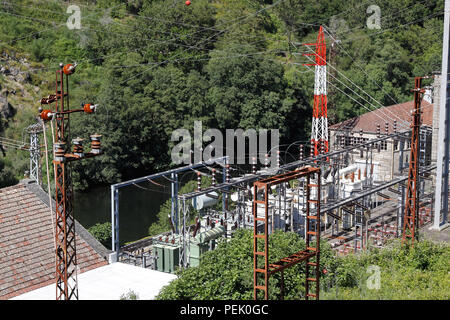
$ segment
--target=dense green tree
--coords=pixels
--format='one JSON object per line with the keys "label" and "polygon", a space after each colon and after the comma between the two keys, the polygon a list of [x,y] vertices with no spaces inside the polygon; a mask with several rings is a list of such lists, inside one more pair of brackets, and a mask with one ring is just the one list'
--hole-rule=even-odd
{"label": "dense green tree", "polygon": [[111,228],[111,224],[110,222],[107,222],[103,223],[97,223],[89,228],[88,230],[91,235],[95,237],[98,241],[104,245],[104,246],[109,248],[111,245],[111,239],[112,235]]}
{"label": "dense green tree", "polygon": [[[190,6],[169,0],[80,2],[82,17],[82,30],[69,30],[65,25],[68,16],[65,3],[41,0],[36,4],[22,0],[0,4],[0,45],[2,51],[15,58],[28,57],[36,68],[31,74],[32,84],[42,89],[37,95],[30,86],[25,87],[34,101],[53,92],[54,71],[59,62],[79,62],[79,68],[71,78],[71,104],[74,108],[82,102],[100,103],[99,113],[93,116],[71,116],[71,134],[85,138],[95,132],[102,134],[103,156],[89,161],[74,164],[74,181],[77,189],[85,189],[97,184],[107,184],[171,167],[170,151],[174,144],[169,140],[173,129],[184,128],[192,132],[194,121],[202,120],[203,129],[278,128],[281,134],[281,144],[285,146],[309,140],[313,99],[314,74],[301,64],[311,62],[299,53],[308,51],[301,43],[315,43],[319,24],[325,27],[329,61],[329,118],[332,123],[387,105],[404,102],[412,99],[411,92],[413,77],[431,74],[440,68],[441,56],[443,1],[379,0],[370,3],[381,8],[381,29],[369,30],[366,25],[368,3],[355,0],[318,1],[314,0],[291,1],[255,0],[198,0]],[[23,127],[32,123],[29,113],[18,112],[12,122],[25,124],[6,126],[5,135],[11,138],[20,137]],[[8,150],[6,158],[15,177],[22,176],[27,155]],[[37,105],[30,105],[27,100],[25,108],[36,113]],[[287,159],[294,160],[290,154]]]}
{"label": "dense green tree", "polygon": [[[178,278],[162,289],[157,299],[183,299],[202,300],[206,299],[219,300],[223,299],[244,300],[253,299],[253,264],[252,231],[240,229],[234,233],[233,238],[229,241],[221,242],[216,249],[203,255],[200,266],[189,268],[181,272]],[[269,248],[273,261],[291,254],[304,248],[304,242],[294,233],[277,232],[270,237]],[[304,293],[304,268],[300,263],[293,267],[285,270],[284,274],[286,299],[300,299]],[[278,299],[280,292],[280,278],[278,274],[270,278],[269,299]]]}
{"label": "dense green tree", "polygon": [[[449,296],[447,288],[449,284],[448,273],[450,269],[449,261],[450,247],[445,244],[438,244],[424,240],[417,243],[415,247],[410,249],[401,248],[400,241],[394,242],[391,247],[381,250],[376,249],[358,255],[350,254],[344,257],[337,256],[326,241],[321,243],[320,269],[321,273],[321,299],[430,299],[448,300]],[[198,267],[192,267],[178,273],[178,278],[162,289],[156,299],[171,299],[204,300],[232,299],[238,300],[253,299],[253,255],[252,232],[248,230],[238,230],[230,241],[220,243],[216,249],[205,254]],[[274,261],[304,248],[304,241],[295,233],[275,232],[269,239],[270,260]],[[300,263],[284,271],[285,299],[304,299],[304,264]],[[269,299],[279,299],[280,289],[280,277],[276,274],[269,279]],[[379,289],[369,284],[374,269],[379,270],[380,280]]]}
{"label": "dense green tree", "polygon": [[15,176],[12,170],[8,167],[6,167],[5,162],[1,157],[0,160],[0,187],[4,187],[16,184],[18,181]]}
{"label": "dense green tree", "polygon": [[[148,231],[150,236],[154,236],[162,233],[171,231],[172,227],[170,223],[171,209],[172,204],[171,199],[169,199],[161,205],[159,213],[157,215],[156,221],[150,226]],[[190,180],[179,188],[178,193],[183,194],[191,192],[197,189],[197,180]],[[202,175],[201,184],[203,188],[211,185],[211,179]],[[190,206],[191,218],[191,224],[197,216],[198,212],[191,207],[189,200],[187,206]]]}

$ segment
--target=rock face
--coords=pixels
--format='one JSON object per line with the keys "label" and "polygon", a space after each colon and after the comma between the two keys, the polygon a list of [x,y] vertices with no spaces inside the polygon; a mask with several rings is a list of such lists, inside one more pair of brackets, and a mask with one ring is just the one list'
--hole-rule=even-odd
{"label": "rock face", "polygon": [[31,81],[31,74],[27,71],[30,67],[30,63],[28,62],[26,58],[18,58],[9,55],[5,52],[2,53],[0,53],[1,57],[0,62],[1,60],[0,67],[0,74],[1,74],[9,78],[9,79],[20,83],[29,82]]}
{"label": "rock face", "polygon": [[11,55],[6,52],[0,52],[0,75],[2,75],[5,83],[0,86],[0,119],[4,119],[8,120],[14,117],[16,110],[8,101],[8,95],[14,95],[19,94],[23,97],[29,95],[24,88],[25,83],[31,82],[31,75],[29,71],[30,64],[26,58],[18,57],[15,54]]}
{"label": "rock face", "polygon": [[14,109],[9,102],[8,102],[6,97],[0,95],[0,117],[2,117],[6,119],[9,119],[13,117],[15,113],[15,111]]}

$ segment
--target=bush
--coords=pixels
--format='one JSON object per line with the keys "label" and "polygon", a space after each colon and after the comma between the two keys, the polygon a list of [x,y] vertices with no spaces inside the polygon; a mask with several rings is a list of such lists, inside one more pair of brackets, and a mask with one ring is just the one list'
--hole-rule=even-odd
{"label": "bush", "polygon": [[130,290],[127,292],[129,293],[123,294],[120,296],[120,300],[139,300],[139,296],[134,291]]}
{"label": "bush", "polygon": [[19,181],[15,178],[15,177],[13,172],[10,167],[6,167],[4,162],[0,157],[0,188],[9,186],[14,185]]}
{"label": "bush", "polygon": [[[421,241],[412,249],[402,248],[398,240],[391,248],[364,252],[358,255],[351,254],[344,257],[338,257],[324,240],[321,244],[320,271],[327,269],[326,273],[321,272],[320,285],[321,289],[320,298],[325,300],[332,299],[344,300],[355,299],[377,300],[432,299],[448,300],[450,296],[448,289],[450,282],[448,275],[450,271],[449,246],[444,244],[438,244],[427,241]],[[219,300],[223,299],[244,300],[253,299],[253,257],[252,230],[236,230],[231,241],[220,243],[216,249],[205,254],[198,267],[192,267],[177,273],[179,277],[161,290],[156,299],[192,299],[197,300],[208,299]],[[304,240],[294,233],[277,231],[269,237],[270,263],[305,248]],[[304,299],[304,262],[284,270],[285,299]],[[280,291],[280,274],[274,274],[269,281],[269,299],[279,299]],[[379,287],[369,285],[375,273],[373,269],[379,270],[380,279]]]}
{"label": "bush", "polygon": [[112,226],[110,222],[107,222],[103,223],[98,223],[88,229],[88,230],[98,241],[102,243],[105,247],[110,248],[110,242],[112,237],[112,233],[111,228]]}

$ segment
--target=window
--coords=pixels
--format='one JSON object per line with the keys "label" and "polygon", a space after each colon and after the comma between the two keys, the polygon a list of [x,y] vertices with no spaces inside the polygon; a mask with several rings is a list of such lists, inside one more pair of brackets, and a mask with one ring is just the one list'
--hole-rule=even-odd
{"label": "window", "polygon": [[373,145],[373,149],[377,149],[379,148],[381,150],[387,150],[387,141],[385,140],[383,141],[379,141],[381,142],[375,143]]}
{"label": "window", "polygon": [[345,147],[362,144],[368,141],[370,139],[366,138],[350,136],[338,135],[336,137],[336,145],[338,145],[341,147]]}

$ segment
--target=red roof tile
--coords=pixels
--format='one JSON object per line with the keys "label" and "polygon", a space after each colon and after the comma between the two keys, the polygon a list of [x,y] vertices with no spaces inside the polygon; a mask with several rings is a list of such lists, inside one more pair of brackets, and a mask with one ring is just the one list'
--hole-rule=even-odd
{"label": "red roof tile", "polygon": [[[49,208],[38,195],[22,183],[14,186],[0,189],[0,300],[7,299],[55,282],[55,261],[53,231],[52,221]],[[77,259],[79,270],[83,272],[107,264],[105,258],[91,246],[85,238],[80,236],[79,230],[76,229]]]}
{"label": "red roof tile", "polygon": [[[328,128],[331,130],[342,130],[361,131],[368,133],[377,133],[377,124],[379,124],[381,134],[385,133],[385,123],[388,122],[389,126],[389,134],[394,132],[393,128],[394,120],[397,120],[397,131],[403,131],[407,127],[409,130],[409,125],[411,121],[411,112],[414,108],[414,101],[410,101],[405,103],[383,107],[378,109],[333,125]],[[423,124],[432,127],[433,111],[433,105],[423,100],[422,103],[422,116]]]}

